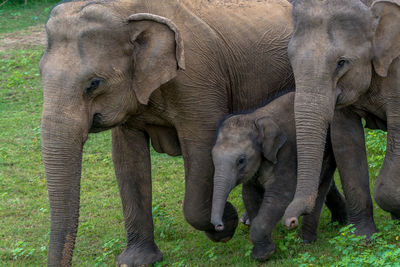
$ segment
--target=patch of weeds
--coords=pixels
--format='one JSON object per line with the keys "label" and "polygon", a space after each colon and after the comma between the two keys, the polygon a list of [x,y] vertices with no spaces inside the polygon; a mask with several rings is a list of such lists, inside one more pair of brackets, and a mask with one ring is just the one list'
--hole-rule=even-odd
{"label": "patch of weeds", "polygon": [[[302,244],[302,240],[298,237],[298,233],[296,231],[292,231],[290,232],[286,232],[283,238],[278,239],[276,245],[279,249],[282,257],[286,257],[289,255],[293,256],[293,255],[297,253],[297,248]],[[285,231],[285,228],[281,230]],[[284,228],[281,226],[280,226],[280,227]]]}
{"label": "patch of weeds", "polygon": [[32,248],[28,248],[26,243],[23,241],[18,241],[16,244],[16,246],[11,252],[13,259],[16,260],[26,258],[33,256],[36,250]]}
{"label": "patch of weeds", "polygon": [[38,62],[43,52],[42,49],[36,48],[35,49],[25,50],[15,50],[6,57],[1,57],[5,53],[0,53],[0,102],[19,102],[23,99],[31,105],[41,105],[37,98],[37,89],[40,89],[40,75],[38,67]]}
{"label": "patch of weeds", "polygon": [[103,244],[103,251],[102,255],[97,257],[95,260],[95,266],[107,266],[107,264],[106,263],[119,254],[120,254],[124,245],[120,238],[115,238],[110,240]]}
{"label": "patch of weeds", "polygon": [[383,131],[379,130],[373,130],[365,129],[365,141],[368,158],[368,161],[370,172],[371,177],[376,177],[379,173],[380,169],[386,153],[387,137],[387,133]]}
{"label": "patch of weeds", "polygon": [[315,266],[333,266],[337,267],[358,266],[399,266],[398,259],[400,256],[400,251],[399,242],[393,245],[393,241],[399,241],[400,237],[398,223],[394,221],[389,221],[379,233],[375,233],[368,241],[364,236],[355,236],[354,232],[355,228],[351,225],[346,226],[341,229],[339,235],[328,241],[331,246],[331,252],[328,256],[324,255],[316,257],[307,252],[300,255],[295,261],[301,267],[317,265]]}
{"label": "patch of weeds", "polygon": [[171,216],[166,212],[166,208],[165,204],[160,204],[158,205],[154,205],[152,209],[152,213],[154,224],[158,226],[156,227],[155,228],[155,234],[162,238],[166,240],[170,239],[174,239],[174,235],[176,231],[174,228],[175,222],[175,221],[172,216]]}
{"label": "patch of weeds", "polygon": [[209,261],[214,262],[216,261],[218,257],[217,256],[215,253],[216,248],[214,247],[216,246],[213,246],[205,252],[205,256],[207,257]]}

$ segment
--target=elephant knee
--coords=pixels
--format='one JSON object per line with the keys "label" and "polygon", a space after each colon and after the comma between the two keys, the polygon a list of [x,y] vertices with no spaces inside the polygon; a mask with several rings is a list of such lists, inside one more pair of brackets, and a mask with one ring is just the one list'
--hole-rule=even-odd
{"label": "elephant knee", "polygon": [[254,221],[250,228],[250,239],[252,243],[255,243],[260,242],[265,240],[266,238],[271,239],[271,232],[272,232],[270,228],[266,223],[257,223]]}
{"label": "elephant knee", "polygon": [[195,207],[186,205],[184,207],[184,216],[186,221],[193,227],[198,230],[205,231],[205,230],[209,230],[211,226],[209,212],[201,210],[199,207]]}
{"label": "elephant knee", "polygon": [[390,212],[396,216],[400,216],[400,191],[399,189],[400,187],[393,184],[378,180],[375,186],[374,191],[374,198],[378,205],[384,210]]}

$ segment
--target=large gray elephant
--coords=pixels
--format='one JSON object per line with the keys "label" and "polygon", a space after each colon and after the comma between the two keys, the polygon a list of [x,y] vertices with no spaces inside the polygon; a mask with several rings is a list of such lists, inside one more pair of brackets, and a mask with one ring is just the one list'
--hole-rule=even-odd
{"label": "large gray elephant", "polygon": [[78,225],[82,150],[88,134],[112,129],[113,160],[122,202],[127,238],[127,247],[117,259],[118,264],[134,265],[149,264],[162,260],[162,255],[154,241],[151,202],[152,197],[149,146],[150,141],[156,151],[174,156],[183,155],[186,179],[184,213],[186,220],[197,229],[204,231],[214,241],[228,240],[233,234],[238,222],[236,210],[228,202],[223,216],[225,230],[217,233],[210,221],[213,180],[213,169],[211,150],[217,123],[224,115],[258,106],[271,95],[294,86],[294,81],[287,53],[287,45],[292,31],[291,4],[283,0],[247,1],[235,5],[234,1],[158,0],[127,0],[101,1],[76,1],[61,3],[52,10],[46,25],[48,44],[40,63],[44,92],[42,123],[42,149],[51,209],[51,227],[48,260],[48,266],[70,266]]}
{"label": "large gray elephant", "polygon": [[[400,0],[375,0],[371,6],[371,1],[349,0],[297,0],[293,10],[295,30],[289,44],[288,51],[296,82],[295,114],[298,156],[298,182],[295,197],[287,209],[284,218],[285,226],[296,227],[298,215],[309,213],[312,209],[317,195],[318,181],[326,133],[331,123],[332,142],[341,139],[341,146],[334,147],[334,153],[347,153],[347,159],[337,157],[338,168],[349,171],[342,178],[347,204],[354,209],[353,215],[366,214],[365,219],[373,213],[368,183],[368,176],[365,172],[366,161],[364,139],[361,118],[366,118],[367,127],[387,130],[388,138],[386,156],[374,190],[375,200],[381,208],[391,213],[393,218],[399,218],[400,214],[400,60]],[[349,213],[349,221],[356,224],[358,234],[370,235],[377,230],[370,219],[355,220]],[[353,123],[342,123],[343,116],[353,117]],[[342,129],[342,134],[338,134],[338,130]]]}

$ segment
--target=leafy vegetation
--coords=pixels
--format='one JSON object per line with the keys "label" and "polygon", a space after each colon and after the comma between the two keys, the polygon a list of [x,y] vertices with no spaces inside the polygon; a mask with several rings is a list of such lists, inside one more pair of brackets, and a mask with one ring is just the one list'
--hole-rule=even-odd
{"label": "leafy vegetation", "polygon": [[[325,207],[323,211],[318,239],[316,243],[308,245],[302,243],[296,231],[289,232],[279,225],[273,235],[277,246],[277,251],[270,260],[262,264],[251,260],[252,245],[248,239],[249,229],[240,224],[234,237],[230,242],[219,244],[209,241],[205,235],[189,226],[184,220],[182,210],[182,200],[184,196],[184,173],[182,157],[171,157],[152,151],[153,195],[153,215],[156,241],[164,255],[164,261],[154,266],[295,266],[399,266],[398,262],[400,241],[400,225],[389,220],[389,215],[374,205],[375,219],[380,231],[369,243],[359,237],[353,237],[351,226],[340,229],[337,225],[330,223],[330,215]],[[42,95],[40,77],[37,66],[43,49],[39,44],[19,49],[11,48],[0,53],[0,230],[0,266],[42,266],[46,263],[50,226],[46,182],[41,158],[40,139],[40,120],[42,104]],[[73,261],[74,266],[107,266],[114,265],[116,257],[125,246],[125,237],[122,210],[111,159],[111,144],[109,132],[91,135],[84,149],[82,179],[80,221]],[[366,137],[372,184],[381,165],[385,150],[385,133],[366,130]],[[31,25],[30,16],[23,16],[22,10],[19,24],[9,21],[4,22],[4,16],[10,16],[10,10],[2,9],[1,15],[1,30],[16,31]],[[240,213],[244,211],[238,187],[229,197]],[[43,13],[44,9],[50,7],[50,3],[33,8],[32,12]]]}

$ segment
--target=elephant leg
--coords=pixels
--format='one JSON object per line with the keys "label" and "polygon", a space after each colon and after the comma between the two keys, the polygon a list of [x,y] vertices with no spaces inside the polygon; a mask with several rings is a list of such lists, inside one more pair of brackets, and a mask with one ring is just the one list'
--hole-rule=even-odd
{"label": "elephant leg", "polygon": [[146,133],[133,129],[131,129],[122,126],[112,129],[112,149],[114,166],[121,198],[125,223],[127,238],[127,246],[123,252],[117,257],[117,266],[135,266],[151,264],[158,261],[162,261],[162,254],[155,243],[154,239],[152,213],[152,196],[151,173],[151,168],[149,148],[149,139]]}
{"label": "elephant leg", "polygon": [[[249,222],[248,226],[252,220],[257,216],[261,203],[263,199],[264,190],[263,189],[260,185],[255,184],[254,181],[252,181],[242,185],[242,198],[245,206],[248,222],[249,220]],[[243,222],[246,223],[246,221]]]}
{"label": "elephant leg", "polygon": [[364,235],[368,238],[377,231],[373,217],[373,208],[369,185],[369,177],[367,160],[365,146],[364,131],[360,117],[346,108],[341,110],[336,110],[334,116],[331,126],[331,135],[332,145],[344,192],[348,211],[348,220],[350,224],[354,224],[356,229],[356,235]]}
{"label": "elephant leg", "polygon": [[336,222],[340,224],[340,225],[344,225],[347,224],[347,214],[346,201],[344,197],[340,192],[337,187],[333,177],[332,178],[332,182],[331,184],[325,200],[325,203],[331,213],[331,222]]}
{"label": "elephant leg", "polygon": [[256,217],[252,221],[250,229],[250,238],[254,246],[252,250],[252,257],[257,260],[264,261],[268,259],[275,251],[275,245],[272,239],[272,233],[275,227],[282,217],[293,196],[288,197],[283,194],[278,196],[276,192],[281,192],[283,188],[279,186],[273,185],[266,189],[262,201],[262,202]]}
{"label": "elephant leg", "polygon": [[[218,242],[225,242],[231,239],[234,233],[238,223],[238,216],[236,210],[231,203],[226,202],[223,216],[224,230],[220,232],[215,231],[214,226],[210,223],[211,217],[213,182],[213,176],[214,168],[211,155],[212,142],[215,136],[215,131],[203,133],[199,130],[195,133],[189,131],[181,130],[179,138],[183,156],[185,169],[185,183],[184,216],[188,223],[198,230],[205,231],[207,236],[213,241]],[[199,142],[200,137],[193,138],[193,135],[199,135],[204,142]],[[185,136],[181,133],[191,133]]]}
{"label": "elephant leg", "polygon": [[[378,205],[384,210],[391,213],[392,219],[400,220],[400,140],[400,120],[399,116],[400,112],[400,103],[399,92],[397,92],[397,96],[388,98],[387,109],[387,145],[385,158],[381,169],[374,188],[374,197]],[[392,88],[400,88],[400,81],[393,81],[398,84],[391,84]],[[399,60],[397,64],[400,66]]]}
{"label": "elephant leg", "polygon": [[[311,214],[304,216],[302,224],[302,237],[304,243],[311,243],[317,240],[317,231],[319,223],[321,213],[323,205],[327,195],[327,193],[331,186],[331,182],[333,181],[333,177],[336,167],[335,160],[334,162],[333,154],[330,152],[332,155],[328,156],[328,159],[323,162],[321,173],[320,183],[319,187],[318,194],[314,208]],[[336,207],[331,207],[331,211],[336,209]]]}

